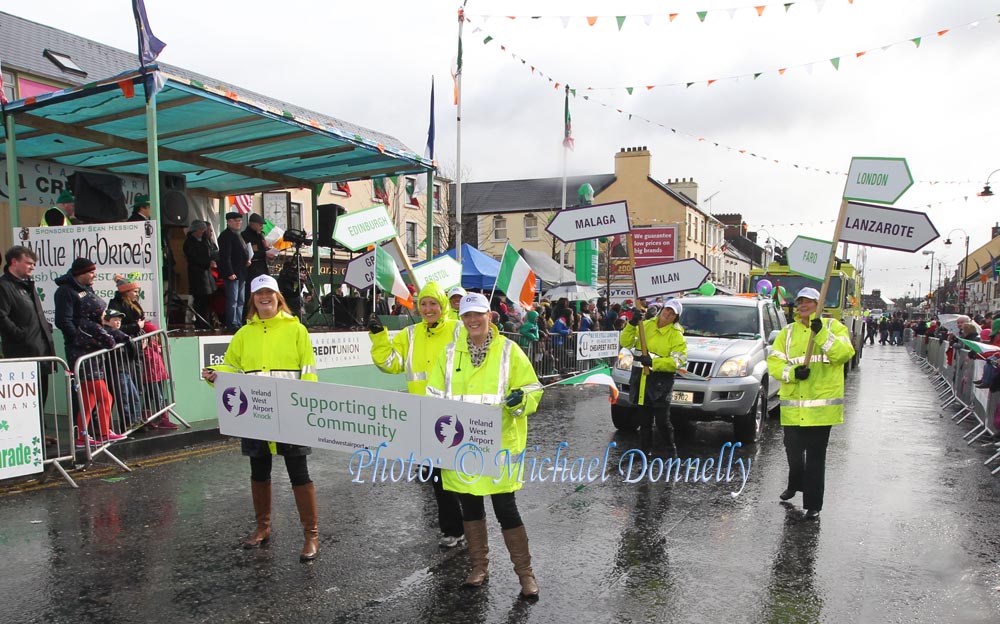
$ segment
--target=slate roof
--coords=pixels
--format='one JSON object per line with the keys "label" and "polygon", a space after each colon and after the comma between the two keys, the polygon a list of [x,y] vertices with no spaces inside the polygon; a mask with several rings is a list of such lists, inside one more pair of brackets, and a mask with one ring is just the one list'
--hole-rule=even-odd
{"label": "slate roof", "polygon": [[[477,214],[488,214],[543,211],[556,211],[561,209],[562,201],[562,177],[462,183],[462,208],[463,216]],[[597,174],[595,175],[569,176],[567,180],[567,206],[577,206],[576,191],[584,183],[590,183],[596,195],[616,180],[615,174]],[[450,187],[449,200],[454,204],[454,183]]]}

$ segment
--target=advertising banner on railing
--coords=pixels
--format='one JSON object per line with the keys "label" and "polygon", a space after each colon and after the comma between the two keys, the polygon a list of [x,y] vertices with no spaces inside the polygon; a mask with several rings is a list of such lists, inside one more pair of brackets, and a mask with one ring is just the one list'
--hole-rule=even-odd
{"label": "advertising banner on railing", "polygon": [[139,302],[145,313],[145,319],[163,328],[162,311],[161,278],[156,274],[155,237],[158,229],[155,221],[80,225],[60,227],[26,227],[13,229],[14,243],[31,248],[38,257],[33,276],[47,319],[54,324],[54,296],[57,289],[56,279],[66,274],[76,258],[87,258],[97,265],[97,274],[92,286],[98,296],[107,302],[118,292],[113,275],[120,274],[128,276],[140,285]]}
{"label": "advertising banner on railing", "polygon": [[43,468],[42,435],[39,414],[39,403],[40,399],[37,364],[29,362],[10,363],[0,360],[0,480],[41,472]]}
{"label": "advertising banner on railing", "polygon": [[577,358],[582,360],[615,357],[618,353],[620,348],[619,341],[619,332],[615,331],[603,331],[599,332],[579,332],[576,334],[577,344]]}
{"label": "advertising banner on railing", "polygon": [[501,408],[396,392],[333,384],[309,382],[251,375],[219,374],[215,386],[220,432],[226,435],[293,444],[352,453],[350,469],[352,474],[379,468],[375,453],[383,460],[382,470],[409,472],[422,466],[457,469],[469,475],[498,477],[505,468],[501,442]]}

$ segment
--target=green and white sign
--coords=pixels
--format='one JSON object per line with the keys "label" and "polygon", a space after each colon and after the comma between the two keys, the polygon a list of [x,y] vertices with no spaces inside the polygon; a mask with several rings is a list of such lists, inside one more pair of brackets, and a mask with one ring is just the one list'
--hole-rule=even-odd
{"label": "green and white sign", "polygon": [[462,273],[462,265],[449,256],[445,255],[439,258],[422,263],[414,268],[414,275],[421,288],[429,282],[435,282],[443,289],[447,291],[453,287],[461,285]]}
{"label": "green and white sign", "polygon": [[802,236],[797,236],[786,252],[789,269],[793,272],[821,282],[825,281],[828,266],[833,247],[833,242]]}
{"label": "green and white sign", "polygon": [[466,474],[496,477],[506,470],[501,433],[502,412],[499,406],[479,405],[396,392],[350,386],[249,375],[220,373],[215,383],[217,408],[220,432],[227,435],[279,442],[352,453],[352,463],[359,455],[356,451],[368,449],[385,460],[450,469],[458,467]]}
{"label": "green and white sign", "polygon": [[0,360],[0,480],[42,472],[43,468],[42,435],[39,410],[40,394],[37,364],[28,362],[12,363]]}
{"label": "green and white sign", "polygon": [[333,234],[333,238],[343,246],[353,251],[358,251],[388,239],[395,238],[397,234],[395,227],[384,205],[378,205],[370,208],[342,215],[337,218]]}
{"label": "green and white sign", "polygon": [[844,194],[845,200],[868,201],[880,204],[893,204],[914,183],[905,158],[854,157],[851,162]]}

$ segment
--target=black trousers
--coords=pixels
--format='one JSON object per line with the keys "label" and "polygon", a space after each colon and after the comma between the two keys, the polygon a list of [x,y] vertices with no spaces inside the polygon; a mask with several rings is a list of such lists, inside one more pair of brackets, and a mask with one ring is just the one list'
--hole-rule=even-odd
{"label": "black trousers", "polygon": [[[503,530],[514,529],[523,526],[516,503],[515,492],[491,495],[493,509],[497,519]],[[464,521],[477,521],[485,518],[485,497],[468,494],[459,494]]]}
{"label": "black trousers", "polygon": [[[441,471],[439,468],[434,468],[430,477],[437,503],[439,528],[444,535],[451,537],[458,537],[464,535],[463,516],[458,494],[444,489]],[[422,478],[427,478],[425,473]]]}
{"label": "black trousers", "polygon": [[803,492],[803,507],[808,510],[822,510],[825,485],[825,461],[831,426],[816,426],[810,427],[784,426],[784,442],[789,469],[788,478],[788,489]]}
{"label": "black trousers", "polygon": [[[306,455],[296,455],[294,456],[284,456],[285,466],[292,485],[297,486],[309,484],[311,480],[309,476]],[[269,454],[261,457],[250,457],[251,473],[251,480],[258,482],[270,481],[274,456]]]}

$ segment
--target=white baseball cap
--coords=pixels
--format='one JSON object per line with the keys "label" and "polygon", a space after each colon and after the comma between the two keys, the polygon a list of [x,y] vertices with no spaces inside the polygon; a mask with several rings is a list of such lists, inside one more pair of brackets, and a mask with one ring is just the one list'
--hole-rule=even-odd
{"label": "white baseball cap", "polygon": [[266,288],[276,292],[280,292],[277,281],[271,275],[261,275],[251,280],[251,293],[255,293],[259,290]]}
{"label": "white baseball cap", "polygon": [[488,313],[490,311],[489,302],[484,295],[477,293],[468,293],[461,299],[459,311],[460,316],[468,312]]}
{"label": "white baseball cap", "polygon": [[679,299],[669,299],[664,305],[664,307],[672,309],[676,313],[678,317],[682,314],[683,307]]}
{"label": "white baseball cap", "polygon": [[800,290],[796,296],[796,300],[803,298],[810,299],[814,301],[818,302],[820,298],[820,293],[815,288],[809,287],[805,287]]}
{"label": "white baseball cap", "polygon": [[456,286],[451,289],[448,293],[448,298],[450,299],[456,295],[464,297],[468,293],[465,289],[460,286]]}

